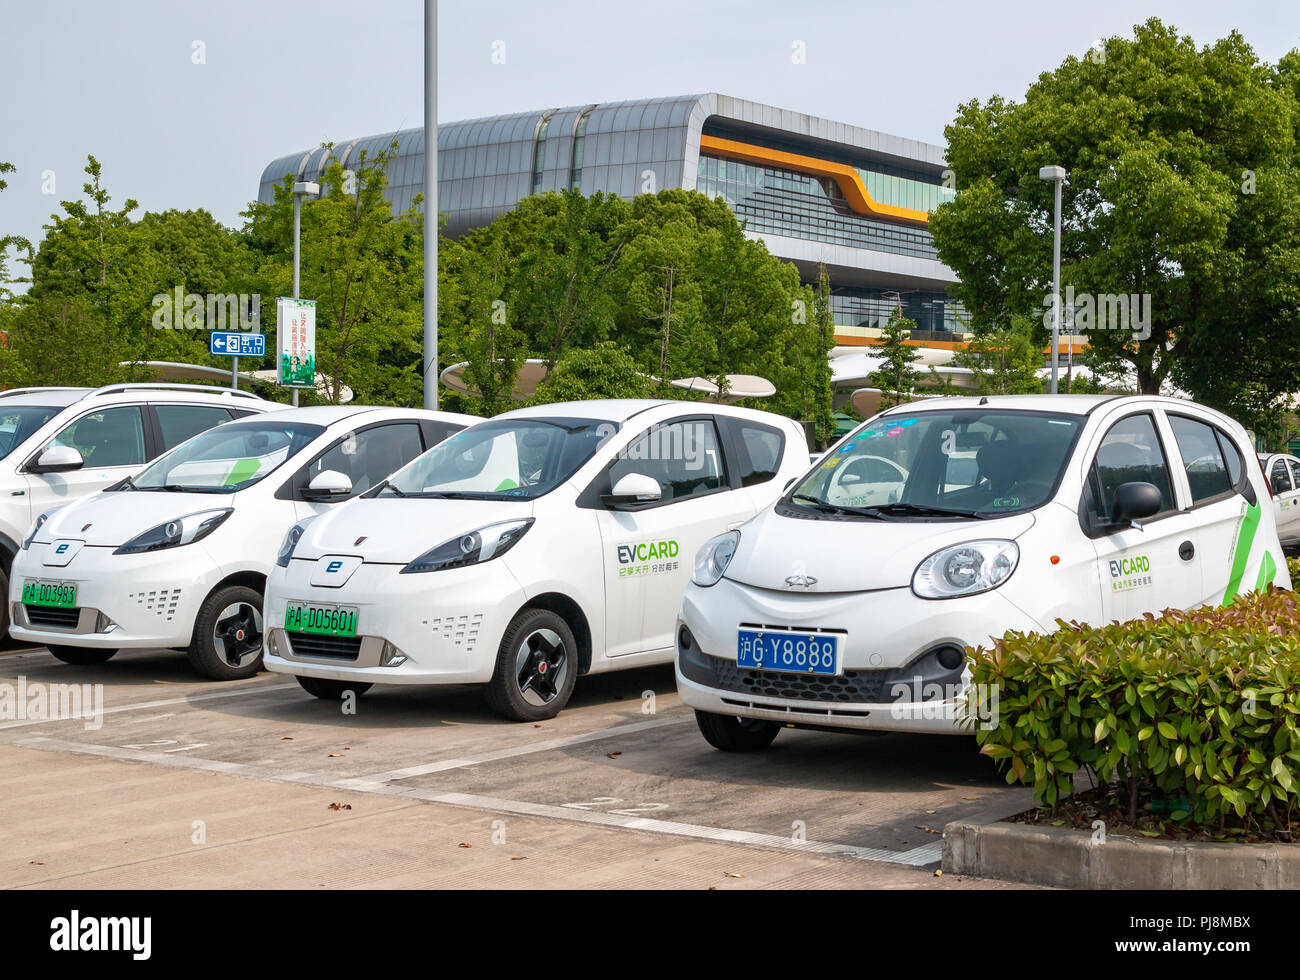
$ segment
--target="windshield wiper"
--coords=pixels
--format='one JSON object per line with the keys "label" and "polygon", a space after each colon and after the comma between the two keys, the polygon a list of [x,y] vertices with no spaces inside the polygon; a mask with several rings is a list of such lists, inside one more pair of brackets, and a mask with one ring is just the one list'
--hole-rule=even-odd
{"label": "windshield wiper", "polygon": [[377,496],[382,494],[386,491],[390,491],[394,494],[400,497],[405,497],[409,496],[407,493],[399,489],[389,481],[386,480],[376,495]]}
{"label": "windshield wiper", "polygon": [[906,514],[952,516],[984,519],[990,516],[973,510],[903,502],[875,506],[868,509],[884,514]]}
{"label": "windshield wiper", "polygon": [[882,515],[878,513],[876,508],[863,508],[844,505],[836,505],[807,494],[798,493],[792,495],[791,499],[811,504],[816,509],[825,513],[848,514],[878,519],[883,519]]}

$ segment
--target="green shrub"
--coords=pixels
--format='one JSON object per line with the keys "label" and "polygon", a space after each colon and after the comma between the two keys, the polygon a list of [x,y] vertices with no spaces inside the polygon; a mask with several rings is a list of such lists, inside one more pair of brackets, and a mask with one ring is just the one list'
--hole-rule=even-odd
{"label": "green shrub", "polygon": [[1300,604],[1295,593],[1271,588],[1236,599],[1230,606],[1166,612],[1162,616],[1099,627],[1065,624],[1053,635],[1009,633],[991,649],[973,652],[973,682],[997,693],[997,710],[990,728],[975,728],[981,750],[1006,770],[1007,781],[1032,784],[1038,798],[1051,806],[1073,790],[1073,774],[1085,769],[1096,785],[1118,783],[1127,793],[1130,820],[1136,819],[1139,796],[1186,800],[1171,816],[1181,822],[1203,823],[1233,812],[1255,824],[1289,825],[1300,801]]}

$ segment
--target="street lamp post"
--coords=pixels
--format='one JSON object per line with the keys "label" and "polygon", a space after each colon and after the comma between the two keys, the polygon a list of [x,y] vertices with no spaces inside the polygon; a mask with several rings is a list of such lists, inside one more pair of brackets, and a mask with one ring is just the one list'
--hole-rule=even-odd
{"label": "street lamp post", "polygon": [[1055,201],[1054,220],[1053,264],[1053,316],[1051,353],[1050,394],[1058,394],[1058,358],[1061,312],[1060,277],[1062,186],[1068,175],[1065,168],[1058,166],[1045,166],[1040,169],[1039,174],[1040,179],[1054,182],[1054,197]]}
{"label": "street lamp post", "polygon": [[[318,196],[320,192],[320,184],[313,182],[299,181],[292,184],[293,204],[293,258],[292,281],[292,297],[298,300],[300,289],[300,233],[302,197],[307,196]],[[292,390],[292,406],[298,407],[298,390],[295,386]]]}
{"label": "street lamp post", "polygon": [[437,108],[437,0],[425,0],[425,36],[424,59],[425,87],[424,120],[425,152],[424,192],[425,202],[424,282],[424,408],[436,410],[438,406],[438,292],[437,287],[438,259]]}

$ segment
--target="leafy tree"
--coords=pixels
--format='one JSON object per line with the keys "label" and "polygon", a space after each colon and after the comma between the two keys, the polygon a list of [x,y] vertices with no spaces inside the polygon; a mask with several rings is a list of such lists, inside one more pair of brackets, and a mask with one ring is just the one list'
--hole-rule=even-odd
{"label": "leafy tree", "polygon": [[603,341],[589,348],[570,348],[560,357],[555,366],[538,387],[532,403],[537,404],[605,398],[651,398],[653,387],[650,380],[638,371],[636,361],[618,345],[609,341]]}
{"label": "leafy tree", "polygon": [[[21,236],[15,235],[2,235],[0,239],[0,304],[12,300],[14,294],[8,288],[9,284],[14,281],[9,278],[9,272],[7,266],[10,248],[28,252],[28,257],[30,261],[30,242]],[[8,183],[4,178],[5,174],[17,172],[13,164],[0,160],[0,193],[7,189]]]}
{"label": "leafy tree", "polygon": [[[317,365],[329,381],[325,400],[337,403],[344,385],[351,387],[358,402],[417,404],[422,398],[423,220],[413,210],[396,219],[382,191],[387,184],[386,168],[397,151],[396,142],[373,156],[361,152],[354,173],[346,173],[336,159],[325,169],[322,197],[304,203],[302,210],[300,296],[316,301]],[[264,296],[288,296],[292,289],[291,177],[276,188],[274,202],[249,205],[245,233],[251,249],[261,256],[257,271]]]}
{"label": "leafy tree", "polygon": [[1062,282],[1089,296],[1150,296],[1150,335],[1139,329],[1091,330],[1088,341],[1097,357],[1134,373],[1140,391],[1151,393],[1171,379],[1206,400],[1229,408],[1240,380],[1256,367],[1243,358],[1222,359],[1222,350],[1241,344],[1270,358],[1272,390],[1293,390],[1300,377],[1300,333],[1294,329],[1300,302],[1300,192],[1296,172],[1297,105],[1294,58],[1274,70],[1259,61],[1237,32],[1204,48],[1153,18],[1135,28],[1133,38],[1111,38],[1091,56],[1067,58],[1056,70],[1043,74],[1019,104],[996,97],[963,105],[945,134],[960,193],[933,213],[931,227],[940,256],[961,278],[954,291],[973,316],[977,332],[1016,315],[1041,317],[1050,302],[1053,187],[1037,176],[1041,165],[1058,164],[1070,171],[1063,204]]}
{"label": "leafy tree", "polygon": [[977,334],[954,359],[958,365],[972,369],[976,376],[976,390],[980,395],[1042,393],[1043,383],[1036,373],[1041,367],[1041,354],[1029,324],[1022,321],[1018,324]]}
{"label": "leafy tree", "polygon": [[0,387],[7,388],[30,386],[95,386],[146,377],[141,371],[120,365],[127,353],[121,335],[106,323],[87,298],[47,295],[34,298],[14,308],[7,318],[7,343],[0,348]]}
{"label": "leafy tree", "polygon": [[916,329],[916,323],[904,315],[900,306],[896,308],[882,331],[881,343],[872,353],[882,358],[882,366],[869,377],[872,386],[881,389],[881,407],[887,407],[902,404],[912,399],[919,380],[919,372],[911,366],[919,357],[917,350],[906,343],[911,331]]}
{"label": "leafy tree", "polygon": [[481,409],[484,415],[491,416],[514,407],[513,389],[520,367],[527,356],[524,334],[510,322],[511,308],[506,299],[506,286],[510,271],[510,261],[499,238],[493,238],[475,257],[475,261],[454,263],[460,268],[460,288],[464,294],[463,330],[457,355],[467,361],[464,377],[466,384],[481,395]]}

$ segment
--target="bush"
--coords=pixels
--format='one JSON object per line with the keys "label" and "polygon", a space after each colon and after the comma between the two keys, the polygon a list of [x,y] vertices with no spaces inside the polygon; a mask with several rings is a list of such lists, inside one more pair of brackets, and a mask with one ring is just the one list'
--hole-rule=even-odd
{"label": "bush", "polygon": [[1100,627],[1065,624],[1053,635],[1009,633],[989,649],[973,653],[973,683],[998,693],[992,727],[975,730],[982,750],[1006,770],[1007,782],[1031,783],[1038,798],[1051,806],[1073,790],[1073,775],[1083,768],[1100,788],[1115,783],[1127,794],[1130,821],[1136,820],[1140,795],[1181,801],[1170,817],[1180,823],[1205,823],[1233,812],[1254,826],[1288,827],[1300,802],[1300,700],[1300,604],[1295,593],[1271,588],[1236,599],[1229,607],[1166,611],[1162,616]]}

